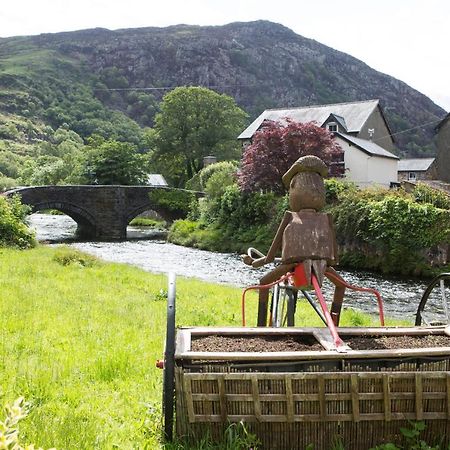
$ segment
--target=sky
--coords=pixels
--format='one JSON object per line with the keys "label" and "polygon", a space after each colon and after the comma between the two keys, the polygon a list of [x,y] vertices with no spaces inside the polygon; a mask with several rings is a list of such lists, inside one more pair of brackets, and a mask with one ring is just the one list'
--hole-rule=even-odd
{"label": "sky", "polygon": [[0,10],[0,37],[69,31],[99,27],[111,29],[131,28],[152,26],[161,27],[178,24],[221,25],[238,21],[269,20],[284,25],[298,34],[354,56],[375,69],[401,80],[429,97],[446,111],[450,111],[450,0],[444,0],[284,0],[280,2],[272,0],[124,0],[3,0]]}

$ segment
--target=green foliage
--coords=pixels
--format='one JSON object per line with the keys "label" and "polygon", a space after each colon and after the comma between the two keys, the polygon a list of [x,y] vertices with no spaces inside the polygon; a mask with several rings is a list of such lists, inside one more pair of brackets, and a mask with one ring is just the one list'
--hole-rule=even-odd
{"label": "green foliage", "polygon": [[13,178],[13,179],[18,177],[20,165],[21,165],[21,158],[16,154],[9,150],[0,151],[0,174],[7,177]]}
{"label": "green foliage", "polygon": [[251,225],[264,225],[271,221],[276,214],[278,197],[273,193],[245,193],[239,190],[238,185],[230,185],[225,191],[220,200],[220,209],[217,219],[219,223],[226,224],[230,227],[237,229]]}
{"label": "green foliage", "polygon": [[419,203],[428,203],[438,208],[445,209],[450,209],[450,196],[446,193],[437,189],[433,189],[433,188],[423,183],[418,183],[414,189],[412,193],[415,199]]}
{"label": "green foliage", "polygon": [[339,203],[330,208],[335,220],[337,235],[344,244],[352,246],[356,243],[359,247],[367,250],[363,253],[351,252],[350,257],[345,257],[340,261],[354,267],[364,267],[388,272],[407,273],[419,273],[423,271],[424,262],[420,252],[425,249],[448,241],[450,237],[450,210],[438,208],[429,203],[417,203],[413,197],[403,191],[385,191],[376,189],[359,191],[348,190],[339,195]]}
{"label": "green foliage", "polygon": [[7,450],[42,450],[41,448],[37,448],[33,445],[26,445],[24,448],[19,441],[19,422],[23,420],[29,414],[30,406],[21,396],[11,405],[6,404],[4,409],[6,413],[6,417],[4,421],[0,421],[0,448]]}
{"label": "green foliage", "polygon": [[142,227],[147,227],[149,228],[162,230],[166,228],[166,223],[162,220],[157,220],[144,217],[137,217],[133,219],[132,219],[129,225],[133,226]]}
{"label": "green foliage", "polygon": [[8,190],[18,185],[18,183],[15,179],[4,176],[0,174],[0,192],[3,192]]}
{"label": "green foliage", "polygon": [[217,170],[210,175],[205,184],[205,191],[211,200],[219,199],[223,195],[225,191],[228,186],[232,186],[236,181],[236,167],[232,164],[228,164]]}
{"label": "green foliage", "polygon": [[224,161],[206,167],[196,174],[186,185],[192,188],[206,192],[207,198],[202,198],[191,204],[189,215],[188,217],[193,220],[200,220],[206,224],[211,224],[216,220],[219,213],[221,198],[228,186],[236,185],[236,177],[237,163],[230,161]]}
{"label": "green foliage", "polygon": [[222,196],[217,199],[199,199],[199,222],[181,221],[173,223],[169,233],[168,240],[181,245],[188,245],[211,250],[237,252],[245,251],[248,246],[255,246],[263,250],[268,248],[272,240],[275,231],[287,206],[285,197],[280,198],[271,193],[242,193],[234,183],[226,189]]}
{"label": "green foliage", "polygon": [[259,439],[253,434],[249,432],[243,422],[230,424],[226,429],[224,435],[224,443],[220,446],[219,444],[219,450],[233,450],[237,449],[248,450],[257,450],[260,443]]}
{"label": "green foliage", "polygon": [[63,266],[74,265],[81,267],[92,267],[96,265],[100,264],[100,262],[97,258],[93,256],[79,251],[71,247],[65,246],[61,246],[57,248],[53,257],[53,260]]}
{"label": "green foliage", "polygon": [[235,103],[231,97],[201,87],[179,87],[165,95],[161,104],[161,112],[155,116],[156,148],[154,160],[166,178],[176,186],[184,186],[187,180],[191,179],[203,167],[203,157],[212,154],[223,160],[239,158],[240,149],[236,137],[243,127],[246,115]]}
{"label": "green foliage", "polygon": [[85,156],[81,171],[81,175],[85,180],[87,184],[118,185],[139,185],[144,183],[146,174],[143,167],[141,155],[137,153],[135,146],[129,143],[114,141],[105,141],[96,139],[92,141],[90,146]]}
{"label": "green foliage", "polygon": [[[205,191],[210,198],[216,199],[224,193],[224,189],[236,182],[236,175],[238,167],[237,161],[223,161],[207,166],[194,175],[194,177],[187,181],[186,188],[189,189],[201,191]],[[213,181],[209,182],[212,177]]]}
{"label": "green foliage", "polygon": [[361,229],[359,235],[366,241],[372,240],[380,246],[391,249],[392,253],[400,253],[399,257],[412,246],[413,248],[420,249],[432,246],[442,242],[446,242],[450,236],[450,211],[441,209],[428,204],[419,204],[407,198],[388,195],[381,201],[376,201],[368,204],[367,229]]}
{"label": "green foliage", "polygon": [[30,230],[28,228],[25,223],[25,218],[29,210],[29,208],[21,204],[19,196],[14,196],[11,198],[0,197],[0,247],[15,247],[23,249],[31,247],[35,245],[34,233]]}
{"label": "green foliage", "polygon": [[149,194],[150,199],[154,204],[162,207],[177,216],[185,217],[189,212],[191,203],[195,198],[195,194],[191,192],[182,190],[175,190],[168,188],[153,189]]}
{"label": "green foliage", "polygon": [[[438,444],[433,446],[421,439],[420,436],[426,428],[426,424],[420,421],[418,422],[414,422],[410,421],[410,428],[400,428],[400,431],[403,436],[405,440],[405,445],[398,446],[392,443],[383,444],[375,447],[370,450],[403,450],[401,449],[410,450],[440,450],[442,447]],[[439,441],[439,438],[435,439]]]}
{"label": "green foliage", "polygon": [[341,195],[346,192],[351,191],[355,192],[357,189],[356,185],[353,183],[342,179],[330,178],[324,180],[325,187],[326,191],[326,203],[331,204],[337,202]]}

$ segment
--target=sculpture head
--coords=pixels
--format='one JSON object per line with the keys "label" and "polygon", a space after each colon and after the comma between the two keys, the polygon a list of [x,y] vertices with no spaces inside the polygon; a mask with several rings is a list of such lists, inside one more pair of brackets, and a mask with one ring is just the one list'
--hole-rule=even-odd
{"label": "sculpture head", "polygon": [[324,162],[318,157],[311,155],[300,157],[283,176],[282,179],[284,186],[289,189],[289,204],[292,211],[299,211],[303,209],[313,209],[317,211],[322,209],[325,204],[325,188],[323,179],[328,173],[328,169]]}

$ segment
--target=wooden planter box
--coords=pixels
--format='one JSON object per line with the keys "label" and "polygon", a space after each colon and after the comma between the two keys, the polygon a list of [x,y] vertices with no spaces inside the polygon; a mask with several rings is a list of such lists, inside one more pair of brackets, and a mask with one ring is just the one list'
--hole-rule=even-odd
{"label": "wooden planter box", "polygon": [[[314,449],[329,449],[337,438],[342,439],[346,449],[365,449],[383,442],[401,442],[400,427],[410,427],[409,421],[426,421],[427,427],[422,437],[430,443],[443,438],[443,445],[448,445],[450,437],[450,338],[448,347],[404,349],[353,350],[349,347],[346,353],[337,353],[326,328],[267,329],[255,328],[184,328],[178,330],[176,348],[176,434],[196,440],[207,432],[219,440],[229,422],[246,422],[246,427],[260,439],[264,449],[303,449],[312,443]],[[324,350],[289,352],[192,352],[191,345],[194,340],[209,335],[242,337],[263,336],[279,337],[290,336],[309,342],[316,340]],[[342,328],[338,330],[344,342],[358,336],[446,336],[444,328]]]}

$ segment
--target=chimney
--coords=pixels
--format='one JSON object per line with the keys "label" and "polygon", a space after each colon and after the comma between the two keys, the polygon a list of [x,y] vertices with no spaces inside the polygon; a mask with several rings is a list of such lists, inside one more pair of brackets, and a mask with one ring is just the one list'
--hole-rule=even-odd
{"label": "chimney", "polygon": [[216,163],[217,162],[217,158],[215,156],[209,155],[211,156],[205,156],[203,159],[203,168],[207,167],[208,166]]}

